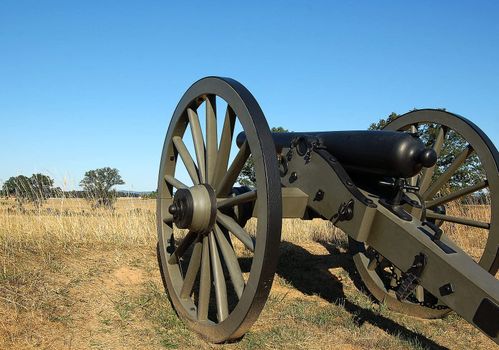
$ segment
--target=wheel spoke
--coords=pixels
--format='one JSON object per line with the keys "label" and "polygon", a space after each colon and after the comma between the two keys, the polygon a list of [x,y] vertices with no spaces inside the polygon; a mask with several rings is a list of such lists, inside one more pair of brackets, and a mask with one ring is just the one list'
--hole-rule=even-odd
{"label": "wheel spoke", "polygon": [[177,179],[170,175],[165,175],[164,178],[167,183],[178,189],[184,189],[189,187]]}
{"label": "wheel spoke", "polygon": [[221,208],[229,206],[234,206],[254,201],[257,199],[257,194],[256,190],[254,190],[245,193],[224,199],[220,200],[217,204],[217,208]]}
{"label": "wheel spoke", "polygon": [[236,221],[229,216],[224,214],[217,210],[217,221],[221,224],[228,230],[234,234],[250,251],[254,251],[254,242],[252,237],[248,234],[246,230],[239,225]]}
{"label": "wheel spoke", "polygon": [[202,241],[198,239],[195,244],[193,250],[189,263],[180,294],[180,298],[189,298],[191,294],[201,263],[202,245],[203,247]]}
{"label": "wheel spoke", "polygon": [[206,180],[206,176],[205,171],[206,167],[205,162],[205,149],[203,137],[199,120],[197,113],[191,108],[187,108],[187,111],[190,124],[190,127],[194,144],[195,151],[200,175],[200,182],[204,183]]}
{"label": "wheel spoke", "polygon": [[225,236],[218,225],[215,223],[214,230],[215,236],[217,240],[219,246],[227,268],[235,291],[239,299],[241,298],[245,285],[242,273],[237,258],[233,249]]}
{"label": "wheel spoke", "polygon": [[211,285],[210,257],[209,248],[209,241],[208,236],[204,236],[203,239],[201,266],[200,285],[199,289],[198,310],[198,321],[207,320],[208,316],[209,305]]}
{"label": "wheel spoke", "polygon": [[216,108],[216,100],[215,95],[208,95],[206,98],[206,156],[206,166],[207,182],[211,184],[212,183],[216,165],[217,151],[217,131]]}
{"label": "wheel spoke", "polygon": [[189,247],[195,240],[197,236],[197,233],[191,231],[190,230],[177,247],[174,252],[170,257],[168,260],[169,265],[170,264],[175,264],[182,257],[185,252]]}
{"label": "wheel spoke", "polygon": [[440,126],[440,129],[439,127],[438,131],[435,142],[434,141],[433,149],[436,153],[437,154],[437,158],[440,156],[443,145],[444,144],[448,129],[444,126]]}
{"label": "wheel spoke", "polygon": [[234,112],[230,106],[227,106],[220,142],[216,163],[213,179],[213,184],[216,185],[222,178],[227,170],[234,130],[234,126],[236,117]]}
{"label": "wheel spoke", "polygon": [[225,280],[216,242],[213,232],[209,232],[209,237],[210,250],[211,264],[212,268],[215,290],[215,295],[217,306],[217,313],[218,321],[221,322],[227,318],[228,314],[228,309],[227,292]]}
{"label": "wheel spoke", "polygon": [[194,162],[183,141],[181,137],[177,136],[173,136],[173,142],[178,152],[181,157],[186,168],[194,184],[196,185],[200,183],[198,172]]}
{"label": "wheel spoke", "polygon": [[[424,169],[421,177],[420,186],[420,192],[423,193],[427,190],[431,182],[437,165],[436,164],[431,167]],[[438,131],[435,141],[433,145],[433,149],[436,153],[438,158],[441,152],[443,144],[444,143],[447,130],[444,126],[441,126]]]}
{"label": "wheel spoke", "polygon": [[228,194],[234,184],[244,165],[250,154],[250,149],[246,140],[242,145],[228,170],[221,181],[217,184],[217,194],[223,196]]}
{"label": "wheel spoke", "polygon": [[[418,179],[418,175],[415,175],[409,179],[409,184],[412,186],[417,186]],[[409,130],[409,132],[417,135],[418,133],[418,131],[417,124],[412,124],[414,125],[410,125]]]}
{"label": "wheel spoke", "polygon": [[435,181],[422,195],[423,199],[427,200],[433,197],[454,174],[457,170],[466,160],[473,152],[473,148],[469,144],[468,147],[457,156],[444,173],[439,176]]}
{"label": "wheel spoke", "polygon": [[464,218],[452,216],[441,214],[436,213],[431,211],[427,211],[426,216],[428,218],[445,221],[474,227],[486,229],[490,229],[490,223],[482,222]]}
{"label": "wheel spoke", "polygon": [[409,124],[404,126],[399,130],[401,131],[413,133],[418,133],[418,124],[416,123],[414,124]]}
{"label": "wheel spoke", "polygon": [[484,180],[472,186],[466,187],[451,193],[445,196],[440,197],[430,201],[426,202],[426,207],[429,208],[448,203],[449,202],[465,196],[485,188],[488,187],[488,181]]}

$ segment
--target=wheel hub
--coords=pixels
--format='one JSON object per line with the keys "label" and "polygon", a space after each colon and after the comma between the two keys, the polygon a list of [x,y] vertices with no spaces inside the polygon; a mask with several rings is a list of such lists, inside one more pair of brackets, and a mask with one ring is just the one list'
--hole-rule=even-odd
{"label": "wheel hub", "polygon": [[173,221],[178,228],[187,229],[193,232],[202,233],[206,233],[211,231],[215,222],[217,209],[215,192],[211,186],[207,184],[201,184],[185,189],[178,189],[174,195],[173,202],[169,207],[169,213],[173,215]]}

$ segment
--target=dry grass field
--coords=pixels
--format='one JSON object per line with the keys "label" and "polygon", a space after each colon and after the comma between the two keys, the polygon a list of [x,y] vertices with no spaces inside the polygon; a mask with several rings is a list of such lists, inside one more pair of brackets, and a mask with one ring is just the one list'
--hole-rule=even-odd
{"label": "dry grass field", "polygon": [[[441,320],[421,320],[395,313],[376,303],[358,289],[353,263],[346,250],[346,236],[327,222],[316,220],[310,221],[288,220],[284,222],[279,266],[269,300],[259,319],[244,338],[235,344],[213,345],[206,343],[186,329],[176,316],[169,303],[163,288],[156,259],[155,200],[119,199],[115,211],[93,210],[86,201],[75,199],[50,199],[41,210],[29,207],[23,211],[17,209],[13,200],[0,199],[0,349],[220,349],[427,349],[492,349],[495,344],[453,313]],[[479,229],[464,234],[455,228],[449,229],[450,234],[475,257],[480,255],[485,234]],[[462,206],[451,209],[484,220],[489,208],[480,206]]]}

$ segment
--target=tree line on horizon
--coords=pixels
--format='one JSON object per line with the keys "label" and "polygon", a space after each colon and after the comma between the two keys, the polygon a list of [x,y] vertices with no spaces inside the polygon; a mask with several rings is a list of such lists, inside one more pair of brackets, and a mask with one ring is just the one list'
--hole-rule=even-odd
{"label": "tree line on horizon", "polygon": [[125,195],[115,190],[113,186],[125,184],[117,168],[105,167],[87,171],[80,183],[82,190],[65,191],[58,187],[54,187],[54,181],[50,176],[39,173],[33,174],[29,177],[24,175],[13,176],[3,183],[2,188],[2,194],[7,197],[14,197],[20,207],[27,203],[32,203],[37,207],[41,207],[48,198],[84,198],[93,201],[93,207],[103,207],[112,208],[117,198],[122,196],[131,197],[136,195],[129,193]]}

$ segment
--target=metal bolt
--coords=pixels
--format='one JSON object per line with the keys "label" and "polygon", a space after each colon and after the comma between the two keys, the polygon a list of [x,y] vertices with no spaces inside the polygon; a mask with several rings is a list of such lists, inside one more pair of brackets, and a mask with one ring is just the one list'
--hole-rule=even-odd
{"label": "metal bolt", "polygon": [[451,283],[447,283],[439,288],[439,293],[440,291],[441,296],[446,296],[451,294],[454,293],[454,288],[452,284]]}
{"label": "metal bolt", "polygon": [[179,210],[178,206],[174,203],[169,206],[168,210],[171,215],[175,215]]}
{"label": "metal bolt", "polygon": [[320,188],[316,193],[314,199],[314,201],[321,201],[324,197],[324,190],[323,192]]}

